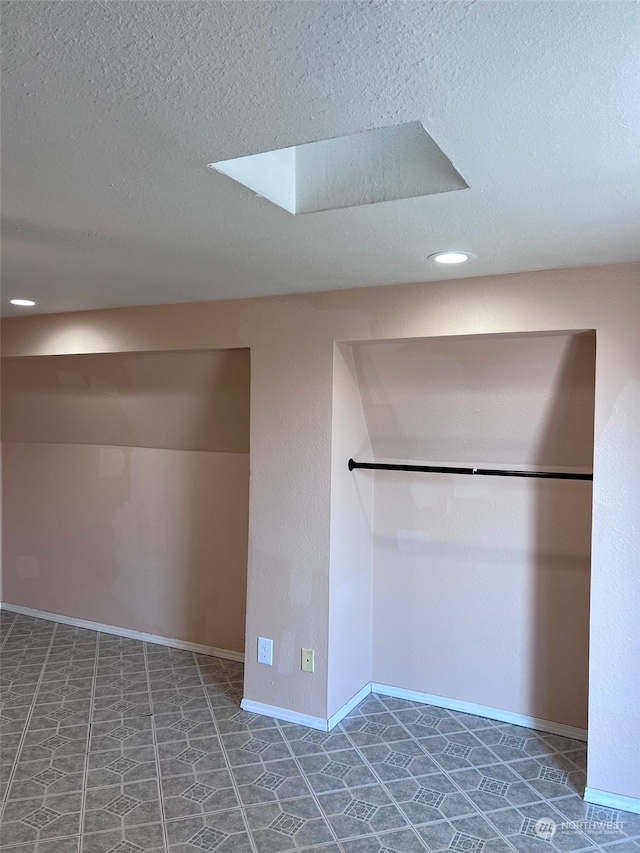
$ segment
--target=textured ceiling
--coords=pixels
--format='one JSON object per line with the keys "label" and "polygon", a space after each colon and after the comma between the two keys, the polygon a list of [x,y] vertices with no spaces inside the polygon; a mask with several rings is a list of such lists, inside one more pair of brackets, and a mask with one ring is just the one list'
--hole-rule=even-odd
{"label": "textured ceiling", "polygon": [[[2,156],[3,296],[32,296],[46,312],[309,291],[634,260],[638,258],[640,111],[638,77],[640,6],[639,2],[534,2],[445,2],[181,2],[19,2],[3,2]],[[469,190],[293,217],[207,167],[207,163],[410,121],[420,121],[469,183]],[[426,261],[430,252],[461,247],[478,255],[466,268],[444,269]],[[4,305],[6,315],[22,312]]]}

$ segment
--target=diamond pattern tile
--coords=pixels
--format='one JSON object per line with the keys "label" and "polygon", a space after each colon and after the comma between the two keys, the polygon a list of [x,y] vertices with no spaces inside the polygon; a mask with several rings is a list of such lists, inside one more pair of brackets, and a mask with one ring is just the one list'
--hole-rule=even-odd
{"label": "diamond pattern tile", "polygon": [[265,772],[258,777],[255,781],[255,784],[270,791],[276,791],[285,781],[285,777],[275,773]]}
{"label": "diamond pattern tile", "polygon": [[269,828],[284,835],[291,837],[304,825],[304,820],[296,816],[285,813],[282,813],[269,824]]}
{"label": "diamond pattern tile", "polygon": [[[587,751],[577,740],[395,698],[370,695],[331,732],[313,730],[240,710],[244,669],[239,663],[27,618],[0,614],[0,626],[8,625],[2,676],[2,750],[4,790],[11,775],[2,818],[16,851],[27,853],[75,853],[82,811],[89,853],[295,853],[545,853],[640,853],[640,817],[583,803]],[[158,791],[164,796],[164,811],[159,810]],[[88,726],[90,731],[89,752],[85,758]],[[163,831],[170,844],[164,851]]]}
{"label": "diamond pattern tile", "polygon": [[375,815],[377,807],[365,802],[358,800],[353,800],[344,808],[343,813],[351,817],[366,821]]}
{"label": "diamond pattern tile", "polygon": [[119,774],[124,774],[136,767],[140,766],[140,762],[124,757],[120,757],[106,765],[105,764],[106,769],[110,770]]}
{"label": "diamond pattern tile", "polygon": [[52,809],[45,807],[41,807],[22,818],[22,822],[37,829],[41,829],[45,827],[53,821],[60,817],[60,814]]}
{"label": "diamond pattern tile", "polygon": [[137,800],[124,794],[119,796],[102,807],[116,816],[122,817],[135,809],[140,804]]}
{"label": "diamond pattern tile", "polygon": [[215,793],[215,789],[201,783],[194,783],[182,792],[181,796],[194,802],[201,803],[208,799],[211,795]]}
{"label": "diamond pattern tile", "polygon": [[50,767],[31,777],[33,781],[45,787],[46,787],[64,777],[66,774],[58,769]]}
{"label": "diamond pattern tile", "polygon": [[229,837],[227,833],[215,829],[210,827],[203,827],[188,840],[189,845],[200,850],[207,851],[213,851]]}

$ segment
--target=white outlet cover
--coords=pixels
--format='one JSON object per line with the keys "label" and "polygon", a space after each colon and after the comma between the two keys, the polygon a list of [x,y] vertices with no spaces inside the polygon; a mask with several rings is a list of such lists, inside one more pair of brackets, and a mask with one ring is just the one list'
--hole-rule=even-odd
{"label": "white outlet cover", "polygon": [[273,642],[271,639],[259,637],[258,639],[257,652],[257,662],[267,665],[272,665],[273,659]]}

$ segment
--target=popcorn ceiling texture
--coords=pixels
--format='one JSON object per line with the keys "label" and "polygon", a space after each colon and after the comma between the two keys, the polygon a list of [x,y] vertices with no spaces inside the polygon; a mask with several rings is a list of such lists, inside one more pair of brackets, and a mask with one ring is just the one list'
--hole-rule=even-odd
{"label": "popcorn ceiling texture", "polygon": [[[3,293],[32,295],[47,312],[275,294],[637,260],[638,184],[636,70],[630,35],[638,30],[638,4],[622,2],[187,2],[18,2],[3,2],[2,147]],[[420,120],[471,188],[441,195],[293,217],[206,167],[209,162]],[[426,261],[432,251],[461,247],[477,254],[473,264],[447,271]]]}

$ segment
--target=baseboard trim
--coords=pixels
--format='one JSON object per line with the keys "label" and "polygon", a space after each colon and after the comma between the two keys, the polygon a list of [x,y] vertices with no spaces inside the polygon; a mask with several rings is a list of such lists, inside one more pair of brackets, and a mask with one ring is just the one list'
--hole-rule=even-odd
{"label": "baseboard trim", "polygon": [[327,731],[330,731],[338,724],[371,693],[372,683],[367,683],[341,708],[328,719],[327,724]]}
{"label": "baseboard trim", "polygon": [[372,693],[403,699],[470,714],[520,726],[563,736],[583,741],[587,741],[587,730],[538,718],[460,700],[452,699],[377,683],[371,683]]}
{"label": "baseboard trim", "polygon": [[0,609],[45,620],[58,622],[71,626],[84,628],[123,637],[194,652],[201,654],[218,657],[225,659],[243,662],[245,657],[243,653],[155,635],[123,628],[38,610],[8,603],[0,602]]}
{"label": "baseboard trim", "polygon": [[317,730],[324,732],[328,732],[328,720],[269,705],[264,703],[248,700],[243,698],[241,702],[241,708],[249,713],[253,713],[308,727]]}
{"label": "baseboard trim", "polygon": [[279,707],[245,699],[241,700],[241,708],[246,711],[293,723],[324,732],[329,732],[361,702],[371,691],[371,684],[368,683],[334,714],[328,719],[315,717]]}
{"label": "baseboard trim", "polygon": [[640,799],[612,793],[593,788],[587,787],[584,794],[584,800],[588,803],[618,810],[630,812],[636,814],[640,814]]}

